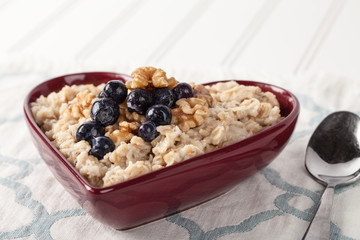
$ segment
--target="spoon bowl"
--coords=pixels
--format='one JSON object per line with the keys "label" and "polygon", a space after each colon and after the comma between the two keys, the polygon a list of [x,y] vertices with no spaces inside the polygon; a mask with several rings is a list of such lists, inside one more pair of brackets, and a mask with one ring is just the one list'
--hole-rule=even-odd
{"label": "spoon bowl", "polygon": [[357,180],[360,176],[360,117],[353,113],[345,111],[341,111],[332,113],[323,120],[316,129],[311,137],[306,151],[305,166],[308,172],[317,180],[327,186],[321,199],[316,213],[314,218],[302,239],[329,239],[330,233],[330,216],[334,191],[335,186],[345,185],[349,184]]}

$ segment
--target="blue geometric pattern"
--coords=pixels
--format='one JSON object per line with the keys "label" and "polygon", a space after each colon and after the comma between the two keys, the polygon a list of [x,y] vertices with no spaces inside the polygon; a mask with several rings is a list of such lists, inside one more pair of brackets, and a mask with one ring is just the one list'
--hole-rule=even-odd
{"label": "blue geometric pattern", "polygon": [[[194,220],[183,216],[183,212],[165,218],[166,221],[186,230],[191,240],[206,239],[217,239],[224,236],[237,233],[241,239],[241,233],[250,232],[262,223],[270,220],[278,216],[282,216],[286,214],[290,214],[303,221],[310,222],[314,214],[317,205],[321,196],[322,192],[314,191],[291,184],[282,178],[279,172],[272,168],[268,167],[259,172],[268,182],[276,188],[283,192],[273,199],[273,208],[259,212],[243,220],[237,224],[219,227],[214,228],[208,231],[203,230],[200,225]],[[51,226],[59,220],[70,217],[88,215],[83,209],[79,208],[67,209],[50,213],[46,209],[42,203],[33,199],[31,189],[20,181],[28,176],[34,171],[34,167],[40,164],[44,164],[40,158],[22,160],[0,154],[0,168],[6,168],[10,166],[17,167],[17,172],[9,176],[4,177],[0,177],[0,184],[5,187],[12,190],[16,195],[15,202],[31,210],[33,214],[32,221],[28,224],[12,231],[4,232],[0,232],[0,239],[12,239],[28,237],[32,235],[37,239],[52,239],[50,232]],[[308,121],[311,127],[307,130],[300,131],[296,131],[292,137],[289,144],[293,144],[298,139],[310,135],[315,127],[330,111],[321,107],[314,103],[310,97],[296,93],[301,103],[301,107],[317,113],[313,118]],[[294,207],[290,204],[290,200],[300,197],[308,198],[314,203],[311,207],[305,210],[300,210]],[[331,239],[349,240],[354,238],[347,237],[342,234],[342,230],[335,224],[331,221]],[[18,114],[12,117],[1,116],[0,121],[0,126],[4,124],[18,122],[24,124],[23,114]],[[336,189],[335,194],[339,195],[353,188],[359,184],[358,181],[348,186]],[[42,76],[38,79],[48,78],[45,73],[37,73]],[[10,75],[2,74],[0,77],[0,83],[5,77]],[[18,74],[28,74],[23,72]]]}
{"label": "blue geometric pattern", "polygon": [[[203,231],[198,224],[190,219],[183,217],[180,213],[166,218],[166,220],[184,228],[187,230],[192,240],[199,239],[216,239],[225,235],[236,233],[249,232],[259,224],[263,222],[284,214],[290,214],[302,220],[309,222],[312,220],[317,205],[322,194],[322,192],[315,192],[289,184],[281,178],[280,174],[269,167],[262,170],[261,172],[270,183],[281,190],[285,191],[285,193],[278,196],[274,199],[274,205],[278,208],[276,209],[263,211],[244,220],[240,223],[236,225],[220,227],[207,232]],[[312,207],[304,211],[299,210],[291,206],[289,202],[291,199],[300,196],[304,196],[310,198],[314,203]],[[331,239],[347,240],[354,239],[342,235],[341,229],[332,222],[330,226],[331,234]],[[349,186],[353,187],[360,182],[358,181]],[[334,194],[339,194],[338,189]]]}
{"label": "blue geometric pattern", "polygon": [[45,164],[39,159],[30,159],[26,161],[7,157],[0,155],[0,166],[7,164],[11,164],[17,167],[20,171],[5,178],[0,178],[0,184],[15,191],[16,195],[15,202],[32,210],[34,216],[31,222],[25,226],[10,232],[0,232],[0,239],[13,239],[23,237],[27,237],[33,234],[35,235],[36,239],[52,239],[49,231],[52,225],[57,221],[64,218],[75,216],[84,215],[87,213],[82,209],[69,209],[49,214],[42,203],[32,199],[32,192],[27,186],[18,182],[18,180],[22,179],[30,175],[33,170],[33,164]]}

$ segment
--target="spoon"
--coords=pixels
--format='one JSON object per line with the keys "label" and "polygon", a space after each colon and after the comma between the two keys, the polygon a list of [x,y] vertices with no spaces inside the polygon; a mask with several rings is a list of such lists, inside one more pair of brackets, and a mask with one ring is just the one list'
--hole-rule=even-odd
{"label": "spoon", "polygon": [[330,216],[333,200],[335,186],[349,184],[357,180],[360,175],[360,117],[353,113],[344,111],[332,113],[321,122],[312,135],[306,150],[305,164],[306,168],[311,175],[326,187],[320,200],[315,216],[309,226],[302,239],[311,240],[330,239]]}

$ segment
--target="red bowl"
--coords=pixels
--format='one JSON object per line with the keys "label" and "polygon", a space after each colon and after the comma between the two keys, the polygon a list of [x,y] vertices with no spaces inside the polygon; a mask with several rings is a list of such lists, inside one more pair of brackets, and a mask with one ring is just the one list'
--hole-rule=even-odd
{"label": "red bowl", "polygon": [[[287,143],[295,127],[299,112],[299,103],[296,97],[288,91],[279,87],[264,83],[249,81],[236,81],[240,84],[258,86],[264,91],[269,91],[275,94],[280,104],[281,113],[284,118],[277,124],[239,142],[168,167],[108,187],[98,188],[91,186],[62,155],[39,128],[31,114],[30,103],[34,101],[41,95],[45,96],[54,91],[59,91],[64,85],[83,84],[92,84],[97,85],[113,79],[118,79],[125,81],[131,79],[128,75],[105,72],[90,72],[67,75],[51,79],[37,86],[27,95],[24,105],[25,118],[35,144],[41,156],[57,179],[88,213],[101,222],[121,230],[131,228],[172,214],[194,206],[198,204],[211,199],[229,190],[246,178],[254,174],[266,166],[280,153]],[[205,85],[216,84],[212,82]]]}

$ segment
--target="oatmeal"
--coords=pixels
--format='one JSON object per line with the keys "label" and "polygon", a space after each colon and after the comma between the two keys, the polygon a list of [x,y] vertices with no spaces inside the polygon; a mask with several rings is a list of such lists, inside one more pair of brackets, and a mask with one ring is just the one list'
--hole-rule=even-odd
{"label": "oatmeal", "polygon": [[66,86],[57,93],[53,92],[46,97],[42,96],[30,105],[35,120],[45,134],[64,156],[93,186],[100,187],[109,186],[166,167],[239,141],[275,124],[281,120],[279,104],[274,94],[262,91],[259,87],[240,85],[234,81],[222,82],[208,86],[179,83],[172,77],[168,78],[163,70],[150,67],[143,67],[135,70],[132,74],[133,80],[123,84],[116,81],[98,86],[90,85],[80,85]]}

